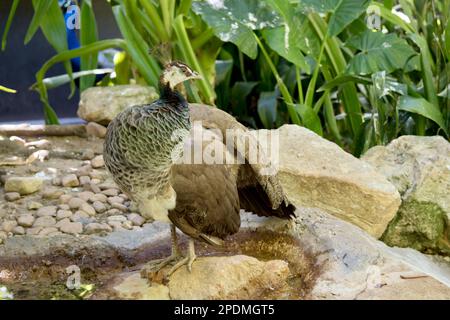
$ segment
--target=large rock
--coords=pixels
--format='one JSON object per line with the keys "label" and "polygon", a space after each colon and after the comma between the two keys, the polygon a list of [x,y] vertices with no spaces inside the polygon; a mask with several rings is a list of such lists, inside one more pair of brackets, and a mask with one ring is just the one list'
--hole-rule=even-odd
{"label": "large rock", "polygon": [[118,85],[120,86],[104,87],[93,87],[84,91],[81,95],[78,111],[77,113],[79,117],[89,122],[95,122],[103,124],[107,124],[120,112],[126,108],[134,105],[138,105],[150,103],[157,99],[158,95],[155,89],[151,87],[136,85]]}
{"label": "large rock", "polygon": [[263,129],[255,132],[262,143],[266,144],[271,134],[279,134],[279,149],[271,152],[272,160],[276,162],[275,156],[279,156],[278,172],[282,185],[290,200],[299,206],[321,208],[339,218],[352,223],[360,227],[377,238],[381,236],[389,223],[395,215],[400,205],[400,197],[395,187],[382,175],[374,170],[371,166],[348,153],[335,144],[322,138],[308,129],[295,125],[285,125],[280,128],[271,132]]}
{"label": "large rock", "polygon": [[43,183],[43,179],[36,177],[11,177],[6,180],[5,187],[5,192],[17,192],[21,194],[21,195],[25,195],[33,193],[37,191],[42,187]]}
{"label": "large rock", "polygon": [[450,255],[450,143],[441,137],[430,137],[404,136],[392,141],[387,147],[379,146],[370,149],[362,158],[373,166],[397,187],[402,197],[402,204],[398,213],[383,236],[383,240],[390,245],[404,247],[411,247],[424,252]]}

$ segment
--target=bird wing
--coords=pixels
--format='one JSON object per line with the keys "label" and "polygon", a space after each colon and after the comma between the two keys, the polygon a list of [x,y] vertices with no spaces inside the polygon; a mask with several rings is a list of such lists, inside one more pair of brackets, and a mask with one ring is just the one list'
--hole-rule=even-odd
{"label": "bird wing", "polygon": [[[190,104],[190,110],[191,122],[197,121],[201,121],[203,126],[207,128],[220,130],[224,139],[224,143],[229,146],[227,139],[242,140],[248,139],[249,145],[241,155],[247,162],[243,165],[239,166],[237,176],[237,181],[241,202],[241,208],[254,212],[259,215],[268,216],[272,215],[286,218],[294,216],[295,207],[291,204],[283,190],[282,186],[276,173],[266,174],[267,165],[261,165],[261,163],[270,163],[261,157],[259,163],[251,163],[249,160],[251,154],[260,154],[264,157],[264,153],[259,143],[246,127],[241,124],[232,116],[217,108],[212,108],[204,105],[196,104]],[[228,150],[236,154],[239,150]],[[230,145],[237,145],[234,143]]]}
{"label": "bird wing", "polygon": [[176,204],[176,208],[169,212],[169,219],[182,231],[186,234],[196,239],[203,240],[213,245],[217,245],[221,244],[221,239],[238,231],[240,226],[239,205],[239,198],[235,180],[228,167],[223,165],[189,164],[177,164],[172,167],[172,175],[171,184],[177,195]]}

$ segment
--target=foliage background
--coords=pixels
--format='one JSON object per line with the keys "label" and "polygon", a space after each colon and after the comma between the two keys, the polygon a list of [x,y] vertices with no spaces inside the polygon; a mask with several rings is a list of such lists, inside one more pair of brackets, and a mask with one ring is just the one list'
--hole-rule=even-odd
{"label": "foliage background", "polygon": [[[172,59],[183,60],[204,75],[204,79],[187,87],[187,93],[190,101],[204,102],[226,110],[248,126],[256,128],[275,128],[287,123],[302,125],[337,143],[358,156],[373,145],[386,144],[401,134],[433,135],[438,134],[448,137],[450,125],[450,101],[449,97],[450,59],[450,0],[386,0],[382,1],[352,0],[111,0],[110,5],[123,39],[98,40],[96,33],[96,20],[92,7],[96,1],[83,0],[81,4],[81,48],[68,51],[63,17],[57,1],[33,0],[34,14],[23,42],[29,42],[39,27],[57,54],[37,72],[35,87],[41,98],[47,123],[57,123],[58,119],[50,104],[47,91],[67,82],[71,83],[72,93],[76,89],[72,78],[80,77],[80,91],[94,85],[111,85],[130,83],[138,83],[156,86],[162,64]],[[97,68],[97,52],[109,48],[118,48],[123,51],[115,58],[115,72],[100,83],[95,84],[92,70]],[[20,1],[14,0],[2,39],[2,49],[7,45],[8,30]],[[63,63],[67,76],[46,78],[47,71],[56,63]],[[73,74],[68,59],[81,55],[82,74]]]}

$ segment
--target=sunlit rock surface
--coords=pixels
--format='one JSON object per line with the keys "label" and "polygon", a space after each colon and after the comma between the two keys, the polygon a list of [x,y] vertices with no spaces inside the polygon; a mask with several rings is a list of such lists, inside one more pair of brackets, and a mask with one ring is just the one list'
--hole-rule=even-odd
{"label": "sunlit rock surface", "polygon": [[424,252],[450,255],[449,229],[450,221],[450,143],[441,137],[431,137],[403,136],[393,141],[386,147],[379,146],[371,149],[361,158],[374,167],[396,186],[402,197],[402,204],[398,213],[383,236],[383,240],[390,245],[405,247],[411,247]]}

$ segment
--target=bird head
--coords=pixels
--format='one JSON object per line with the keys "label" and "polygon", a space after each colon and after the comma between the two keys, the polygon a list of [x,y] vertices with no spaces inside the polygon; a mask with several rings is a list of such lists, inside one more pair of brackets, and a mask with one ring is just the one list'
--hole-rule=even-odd
{"label": "bird head", "polygon": [[167,84],[173,90],[179,84],[187,80],[194,79],[201,79],[202,77],[195,71],[185,64],[176,60],[165,65],[160,81],[162,85],[166,86]]}

